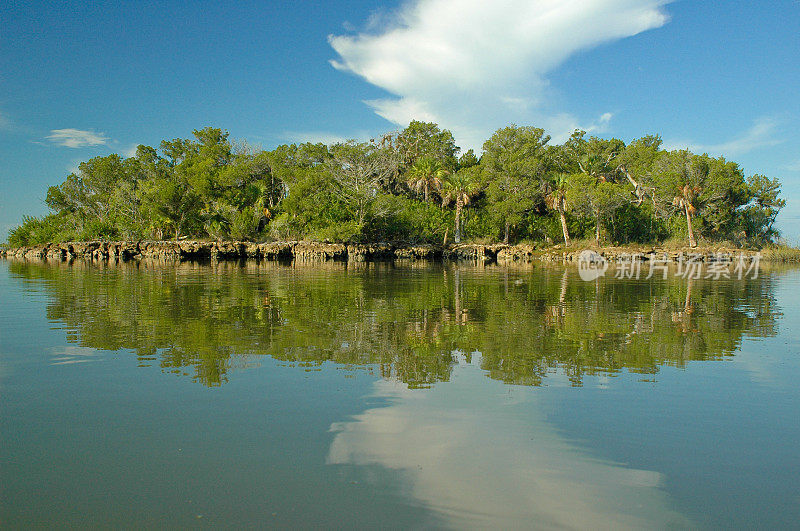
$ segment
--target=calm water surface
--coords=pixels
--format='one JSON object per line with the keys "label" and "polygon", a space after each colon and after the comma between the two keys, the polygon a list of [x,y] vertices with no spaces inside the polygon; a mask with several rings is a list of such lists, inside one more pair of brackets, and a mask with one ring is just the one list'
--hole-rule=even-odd
{"label": "calm water surface", "polygon": [[518,269],[427,264],[399,264],[290,266],[272,263],[71,265],[0,261],[0,527],[204,527],[283,526],[455,528],[797,528],[800,510],[800,269],[770,269],[749,280],[581,280],[574,268],[536,266]]}

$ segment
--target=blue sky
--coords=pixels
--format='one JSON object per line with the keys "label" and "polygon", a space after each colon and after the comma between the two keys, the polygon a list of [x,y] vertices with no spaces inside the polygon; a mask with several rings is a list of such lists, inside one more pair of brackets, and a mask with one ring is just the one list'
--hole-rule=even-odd
{"label": "blue sky", "polygon": [[210,125],[227,129],[233,136],[267,148],[286,142],[363,138],[402,127],[412,118],[434,120],[453,131],[461,147],[477,147],[498,127],[512,123],[545,127],[557,141],[575,127],[627,140],[659,132],[669,148],[686,147],[739,161],[747,174],[760,173],[781,179],[789,203],[779,223],[789,241],[800,242],[800,156],[794,127],[800,120],[800,1],[757,2],[733,0],[727,2],[639,0],[425,0],[402,1],[332,0],[325,2],[180,2],[122,2],[104,3],[14,2],[0,10],[0,238],[26,214],[43,215],[46,188],[63,180],[79,161],[112,152],[129,153],[138,144],[157,145],[162,138],[189,137],[193,129]]}

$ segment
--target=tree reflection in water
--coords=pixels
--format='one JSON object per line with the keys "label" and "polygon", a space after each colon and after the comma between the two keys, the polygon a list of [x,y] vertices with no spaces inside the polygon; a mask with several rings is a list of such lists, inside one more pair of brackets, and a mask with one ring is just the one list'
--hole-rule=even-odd
{"label": "tree reflection in water", "polygon": [[368,264],[323,263],[286,265],[271,262],[158,264],[149,262],[110,264],[10,262],[10,272],[48,294],[48,318],[64,327],[70,342],[95,349],[134,351],[143,365],[158,363],[164,370],[189,375],[205,385],[221,385],[233,368],[247,367],[263,354],[310,368],[325,361],[379,372],[384,377],[397,379],[414,388],[448,380],[459,353],[469,360],[472,353],[479,353],[480,365],[491,378],[514,384],[541,385],[549,373],[561,370],[575,386],[581,385],[584,375],[612,375],[624,370],[654,376],[665,365],[681,367],[692,360],[713,360],[734,355],[744,337],[775,336],[778,313],[774,300],[775,272],[766,272],[757,279],[740,280],[639,280],[604,278],[584,283],[571,266],[538,265],[521,268],[420,263]]}

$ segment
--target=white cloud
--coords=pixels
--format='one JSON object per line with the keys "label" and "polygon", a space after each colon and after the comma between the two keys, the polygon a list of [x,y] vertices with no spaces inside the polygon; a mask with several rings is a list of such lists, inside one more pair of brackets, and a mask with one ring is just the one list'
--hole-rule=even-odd
{"label": "white cloud", "polygon": [[370,138],[368,133],[361,131],[350,137],[346,137],[334,133],[322,131],[309,131],[305,132],[299,131],[285,131],[281,136],[285,141],[293,143],[322,143],[330,146],[337,143],[343,143],[351,139],[364,140]]}
{"label": "white cloud", "polygon": [[130,158],[135,156],[138,148],[139,144],[132,144],[127,148],[123,150],[122,149],[121,155],[126,158]]}
{"label": "white cloud", "polygon": [[601,460],[561,436],[549,422],[538,403],[538,394],[522,387],[487,381],[484,372],[473,369],[481,363],[476,352],[472,366],[462,363],[449,383],[422,392],[402,389],[395,382],[379,381],[374,384],[376,396],[389,405],[369,409],[347,421],[333,424],[330,430],[335,433],[326,462],[332,465],[380,466],[401,473],[407,494],[442,518],[442,527],[461,528],[512,529],[533,521],[543,528],[574,529],[602,528],[625,529],[691,527],[690,522],[671,508],[672,502],[663,490],[663,475],[656,471],[630,467]]}
{"label": "white cloud", "polygon": [[[329,37],[330,44],[340,57],[331,64],[339,70],[353,73],[398,97],[367,101],[377,114],[403,127],[412,119],[430,120],[452,130],[463,147],[478,147],[497,128],[513,123],[543,126],[556,137],[569,135],[565,127],[579,127],[579,119],[554,112],[545,105],[548,89],[547,74],[577,52],[661,26],[669,20],[661,8],[670,0],[495,0],[414,0],[390,16],[381,16],[381,31]],[[607,124],[609,117],[598,120],[597,127]]]}
{"label": "white cloud", "polygon": [[58,145],[71,148],[78,148],[101,145],[106,145],[109,139],[105,134],[69,128],[67,129],[60,129],[52,130],[50,135],[45,138]]}
{"label": "white cloud", "polygon": [[685,148],[695,153],[707,153],[711,155],[718,155],[728,157],[741,155],[763,147],[776,145],[782,142],[774,136],[779,123],[776,119],[769,117],[762,117],[755,120],[752,126],[746,131],[727,141],[716,144],[701,144],[684,141],[668,141],[664,143],[666,149],[681,149]]}

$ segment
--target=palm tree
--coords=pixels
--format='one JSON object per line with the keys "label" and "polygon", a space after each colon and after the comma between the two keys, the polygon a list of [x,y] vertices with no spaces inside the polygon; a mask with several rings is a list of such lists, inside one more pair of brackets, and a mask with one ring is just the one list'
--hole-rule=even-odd
{"label": "palm tree", "polygon": [[683,210],[685,214],[687,222],[688,234],[690,249],[698,246],[694,234],[691,218],[696,213],[697,209],[693,204],[701,190],[698,186],[692,186],[686,184],[680,189],[680,193],[674,197],[672,203],[674,206]]}
{"label": "palm tree", "polygon": [[449,173],[443,166],[441,162],[431,157],[422,157],[413,164],[408,173],[407,182],[412,190],[418,193],[422,192],[424,197],[424,201],[428,202],[430,190],[438,191],[441,187],[444,177]]}
{"label": "palm tree", "polygon": [[566,220],[565,214],[567,207],[567,203],[566,199],[568,179],[566,174],[558,174],[553,182],[547,183],[546,190],[545,200],[548,207],[555,210],[559,213],[564,239],[565,246],[569,246],[571,242]]}
{"label": "palm tree", "polygon": [[469,204],[471,198],[479,192],[479,184],[474,178],[471,172],[463,170],[449,175],[444,180],[442,203],[442,207],[446,206],[452,202],[455,202],[455,230],[454,235],[455,243],[460,243],[461,237],[460,225],[462,209]]}

